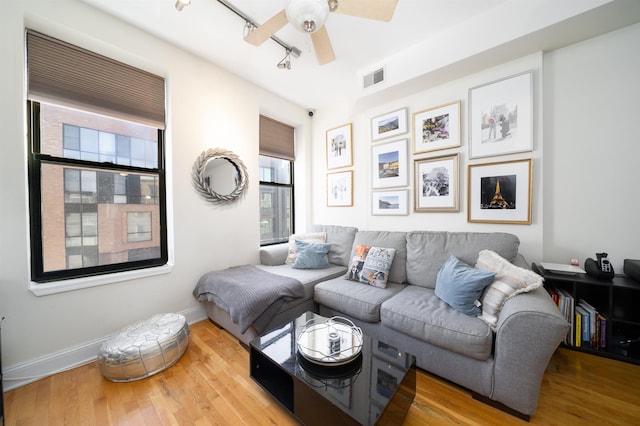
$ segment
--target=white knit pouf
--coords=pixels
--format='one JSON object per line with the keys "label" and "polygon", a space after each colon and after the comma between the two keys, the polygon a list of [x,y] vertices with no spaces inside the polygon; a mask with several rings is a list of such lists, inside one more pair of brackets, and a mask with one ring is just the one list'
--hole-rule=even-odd
{"label": "white knit pouf", "polygon": [[189,328],[183,315],[172,313],[156,314],[148,319],[125,327],[116,335],[103,343],[98,353],[97,361],[101,372],[106,379],[116,382],[126,382],[145,378],[168,368],[177,362],[184,353],[188,345]]}

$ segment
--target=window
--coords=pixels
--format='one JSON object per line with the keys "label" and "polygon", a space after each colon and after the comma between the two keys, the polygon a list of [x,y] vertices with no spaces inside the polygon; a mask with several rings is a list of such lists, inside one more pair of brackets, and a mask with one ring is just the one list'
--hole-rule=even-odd
{"label": "window", "polygon": [[261,245],[273,244],[286,241],[293,232],[293,191],[292,176],[293,162],[281,159],[261,155],[259,160],[260,186],[260,227]]}
{"label": "window", "polygon": [[127,212],[127,242],[148,241],[152,241],[152,212]]}
{"label": "window", "polygon": [[261,245],[273,244],[288,241],[289,236],[294,233],[294,182],[293,171],[294,131],[292,127],[260,115],[260,148],[259,169],[260,189],[260,229]]}
{"label": "window", "polygon": [[164,156],[164,79],[32,31],[27,31],[29,150],[29,188],[31,243],[31,280],[40,283],[146,268],[167,264],[168,256],[166,222]]}

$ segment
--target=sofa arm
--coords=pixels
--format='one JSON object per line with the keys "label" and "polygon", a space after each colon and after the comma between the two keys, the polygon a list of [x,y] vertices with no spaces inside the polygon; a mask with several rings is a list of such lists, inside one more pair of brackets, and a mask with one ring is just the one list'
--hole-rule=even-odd
{"label": "sofa arm", "polygon": [[287,242],[273,245],[266,246],[260,247],[260,261],[262,265],[271,266],[275,266],[284,264],[286,260],[288,253],[289,246]]}
{"label": "sofa arm", "polygon": [[506,301],[498,319],[494,351],[495,362],[493,399],[500,401],[522,413],[530,415],[535,413],[541,384],[544,372],[551,357],[568,331],[569,326],[543,287],[518,295]]}

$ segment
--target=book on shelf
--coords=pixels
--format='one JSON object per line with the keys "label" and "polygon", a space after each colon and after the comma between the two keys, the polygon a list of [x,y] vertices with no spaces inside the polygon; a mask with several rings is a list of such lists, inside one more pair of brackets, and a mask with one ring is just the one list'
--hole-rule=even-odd
{"label": "book on shelf", "polygon": [[575,310],[575,303],[574,299],[569,292],[563,289],[556,289],[556,290],[562,302],[561,312],[565,319],[569,324],[570,328],[565,339],[564,343],[568,345],[575,346],[575,326],[574,322]]}
{"label": "book on shelf", "polygon": [[579,347],[583,345],[588,345],[590,341],[590,316],[589,312],[584,309],[581,305],[577,305],[575,309],[576,309],[576,322],[579,326],[581,331],[580,336],[580,342],[575,345]]}
{"label": "book on shelf", "polygon": [[591,348],[597,349],[599,345],[598,338],[599,335],[598,324],[599,326],[597,317],[598,313],[596,309],[591,305],[583,299],[579,299],[578,304],[581,307],[588,313],[589,325],[589,333],[585,335],[587,337],[586,341],[589,342]]}
{"label": "book on shelf", "polygon": [[599,313],[598,315],[599,325],[600,323],[599,329],[600,333],[598,337],[598,348],[606,348],[607,346],[607,320],[605,316]]}
{"label": "book on shelf", "polygon": [[559,297],[558,294],[555,289],[551,288],[548,288],[546,289],[552,299],[557,306]]}
{"label": "book on shelf", "polygon": [[580,308],[576,308],[575,312],[574,321],[575,338],[574,342],[576,347],[581,347],[582,341],[582,315],[581,310]]}

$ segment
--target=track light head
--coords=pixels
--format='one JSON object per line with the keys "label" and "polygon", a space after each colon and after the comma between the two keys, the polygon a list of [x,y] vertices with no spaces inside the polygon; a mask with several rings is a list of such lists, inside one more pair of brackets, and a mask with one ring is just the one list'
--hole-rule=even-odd
{"label": "track light head", "polygon": [[175,7],[178,11],[182,11],[184,8],[185,7],[191,4],[191,0],[177,0],[175,6]]}
{"label": "track light head", "polygon": [[291,65],[290,60],[291,50],[286,50],[286,52],[285,56],[276,66],[280,69],[291,69]]}

